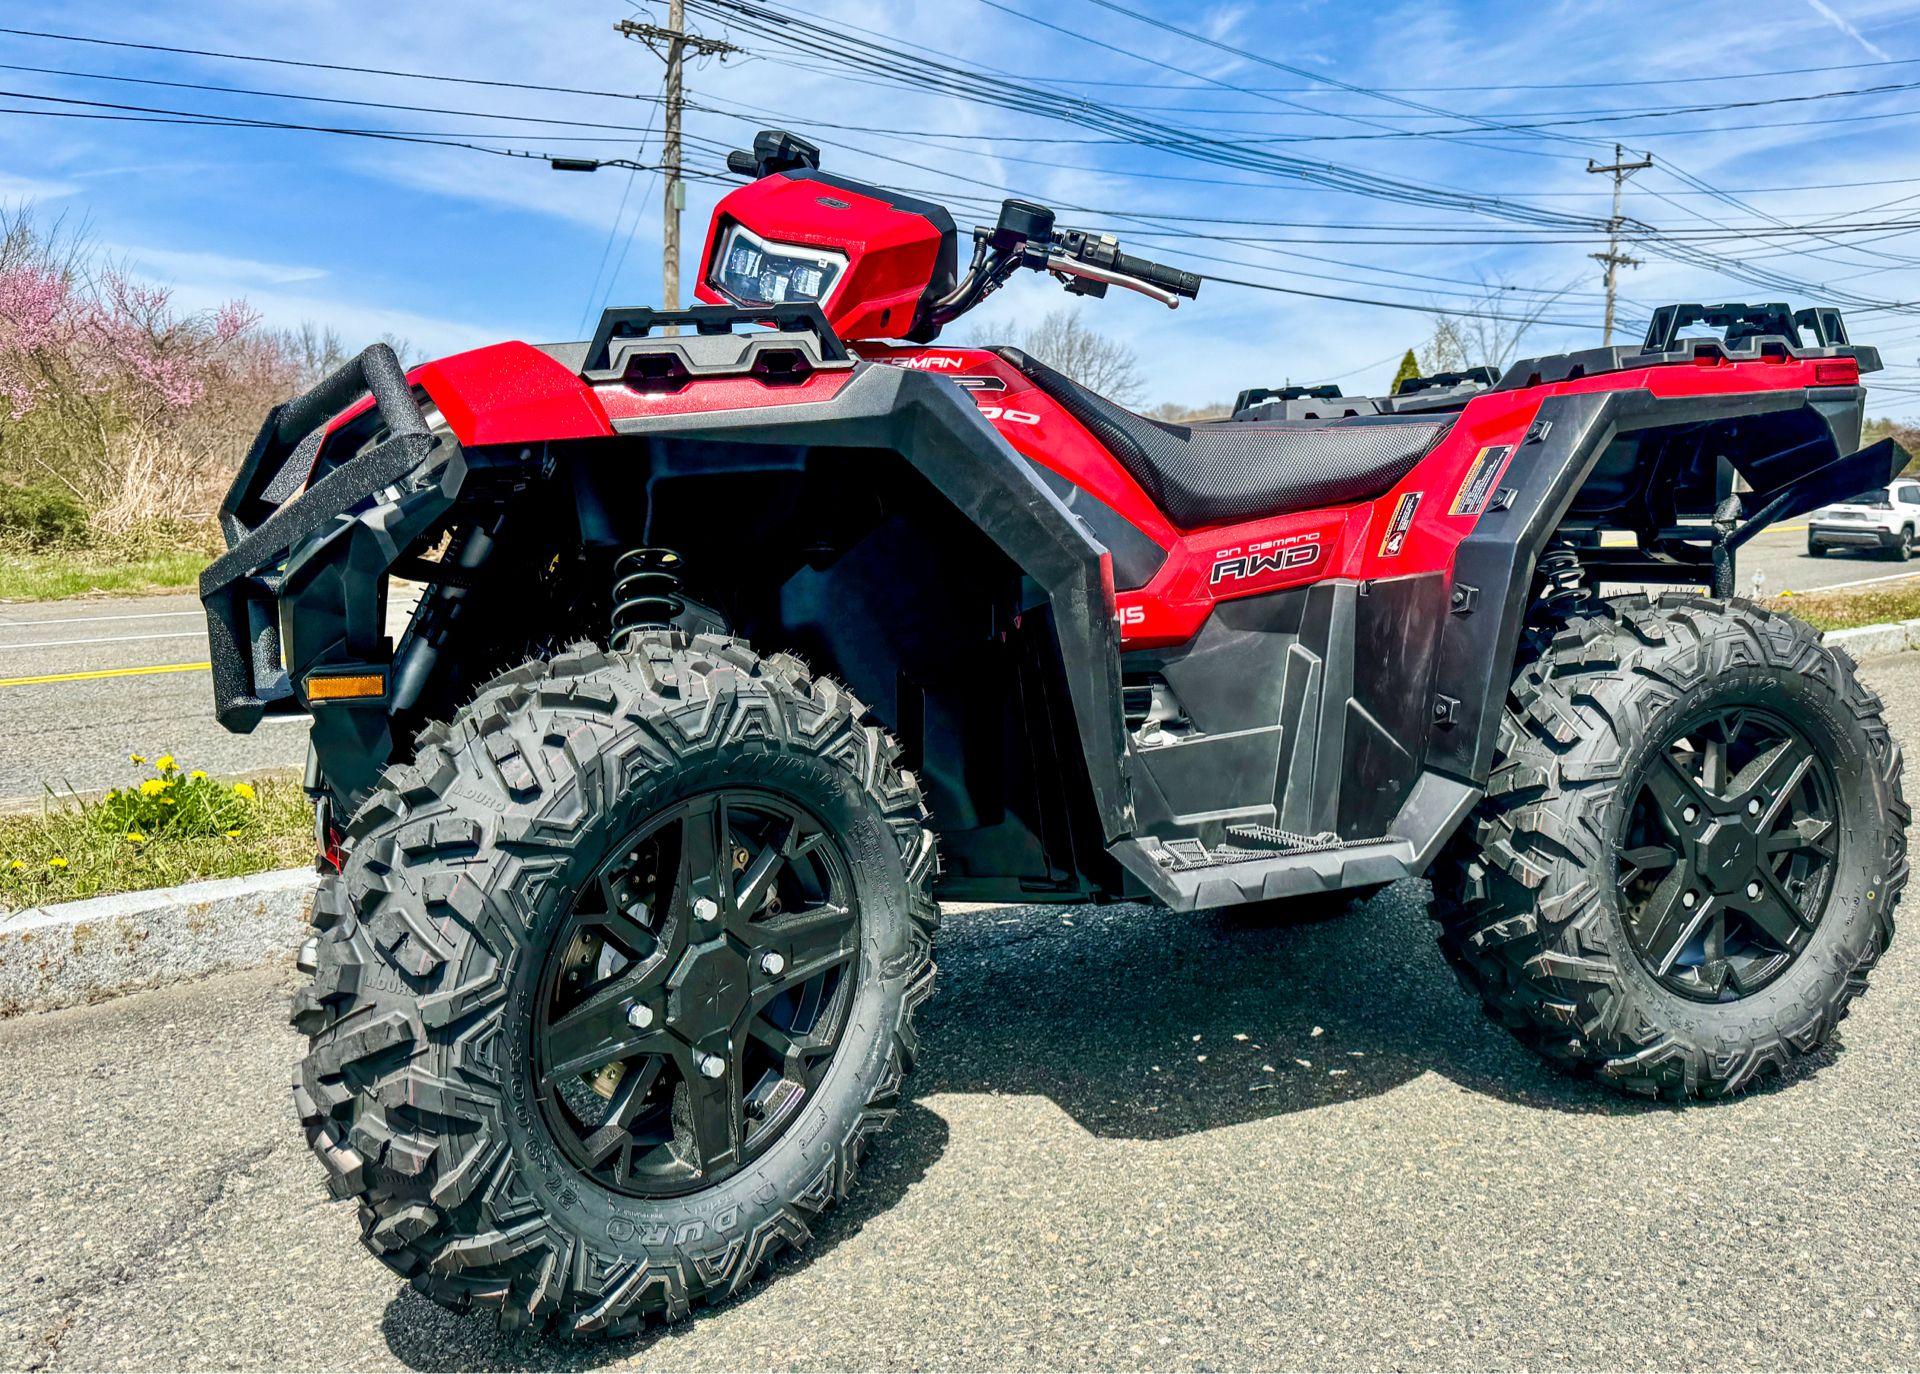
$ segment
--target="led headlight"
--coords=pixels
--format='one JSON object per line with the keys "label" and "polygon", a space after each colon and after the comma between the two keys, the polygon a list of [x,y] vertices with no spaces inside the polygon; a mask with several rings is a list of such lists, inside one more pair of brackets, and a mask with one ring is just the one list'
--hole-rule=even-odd
{"label": "led headlight", "polygon": [[825,301],[847,267],[847,257],[838,251],[767,242],[740,225],[731,223],[724,231],[708,283],[735,302],[746,305]]}

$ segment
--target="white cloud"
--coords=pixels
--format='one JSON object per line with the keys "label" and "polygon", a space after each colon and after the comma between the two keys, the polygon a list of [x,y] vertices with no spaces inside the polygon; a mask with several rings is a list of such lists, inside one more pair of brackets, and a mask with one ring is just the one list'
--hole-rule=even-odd
{"label": "white cloud", "polygon": [[163,282],[186,280],[241,294],[252,287],[276,287],[320,279],[328,274],[323,269],[311,266],[275,263],[205,251],[185,251],[143,246],[104,244],[104,251],[124,260],[139,274]]}
{"label": "white cloud", "polygon": [[1822,0],[1807,0],[1809,7],[1825,21],[1848,36],[1878,60],[1885,61],[1891,60],[1887,52],[1864,37],[1855,26]]}
{"label": "white cloud", "polygon": [[0,171],[0,205],[13,206],[29,202],[38,202],[59,199],[73,195],[78,188],[69,182],[21,176]]}

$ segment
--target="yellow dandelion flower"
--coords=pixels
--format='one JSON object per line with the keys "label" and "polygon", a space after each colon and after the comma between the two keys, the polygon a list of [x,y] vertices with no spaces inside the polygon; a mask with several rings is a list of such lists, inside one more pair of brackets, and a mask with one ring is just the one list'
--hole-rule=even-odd
{"label": "yellow dandelion flower", "polygon": [[205,780],[209,775],[203,770],[194,770],[188,775],[191,780]]}
{"label": "yellow dandelion flower", "polygon": [[147,840],[147,836],[137,831],[129,831],[126,835],[127,839],[135,843],[145,843]]}
{"label": "yellow dandelion flower", "polygon": [[173,755],[164,753],[155,760],[154,765],[157,769],[164,771],[172,769],[176,763]]}
{"label": "yellow dandelion flower", "polygon": [[50,867],[61,869],[69,867],[69,862],[65,857],[55,856],[48,861]]}
{"label": "yellow dandelion flower", "polygon": [[27,866],[24,861],[16,858],[10,861],[8,866],[11,871],[17,871],[24,870]]}
{"label": "yellow dandelion flower", "polygon": [[229,838],[239,838],[242,832],[236,828],[225,832],[226,836]]}
{"label": "yellow dandelion flower", "polygon": [[147,779],[140,783],[140,792],[146,796],[154,796],[166,790],[166,783],[160,779]]}
{"label": "yellow dandelion flower", "polygon": [[145,764],[147,761],[143,756],[136,754],[129,754],[130,763],[139,764]]}
{"label": "yellow dandelion flower", "polygon": [[234,784],[232,791],[245,800],[253,800],[257,797],[255,790],[249,783],[242,782]]}

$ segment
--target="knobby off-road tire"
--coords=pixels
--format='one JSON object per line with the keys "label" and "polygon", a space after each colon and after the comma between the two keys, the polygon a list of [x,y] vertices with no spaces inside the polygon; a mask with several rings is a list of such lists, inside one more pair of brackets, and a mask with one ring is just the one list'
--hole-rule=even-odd
{"label": "knobby off-road tire", "polygon": [[[866,1141],[894,1115],[916,1046],[911,1014],[932,989],[934,850],[919,789],[857,700],[785,655],[760,659],[739,641],[659,632],[619,655],[583,647],[499,677],[450,723],[426,731],[413,764],[394,768],[349,827],[344,871],[324,880],[314,906],[318,967],[292,1018],[312,1042],[294,1083],[296,1107],[337,1196],[358,1200],[365,1245],[431,1299],[456,1310],[493,1305],[503,1327],[618,1336],[741,1291],[782,1247],[806,1245],[814,1217],[849,1193]],[[837,1049],[772,1144],[714,1182],[662,1197],[619,1192],[571,1161],[540,1096],[535,1043],[552,943],[589,879],[652,817],[719,789],[745,788],[806,811],[840,850],[857,905],[857,951]]]}
{"label": "knobby off-road tire", "polygon": [[[1443,949],[1463,981],[1516,1036],[1552,1061],[1634,1092],[1677,1098],[1728,1095],[1821,1049],[1894,935],[1893,909],[1908,878],[1901,753],[1846,654],[1825,648],[1807,625],[1747,603],[1671,594],[1617,598],[1566,624],[1512,683],[1486,798],[1432,873]],[[1766,978],[1750,993],[1713,985],[1730,977],[1728,960],[1676,959],[1663,977],[1644,947],[1651,902],[1631,903],[1629,892],[1660,891],[1656,870],[1682,857],[1680,899],[1741,843],[1800,852],[1785,862],[1803,865],[1818,891],[1821,843],[1832,850],[1822,910],[1797,953],[1767,954],[1762,940],[1744,963]],[[1682,770],[1663,771],[1663,759],[1686,758],[1714,731],[1761,742],[1801,737],[1799,782],[1773,789],[1834,812],[1826,829],[1812,816],[1749,842],[1732,825],[1750,809],[1763,822],[1765,786],[1741,794],[1734,776],[1712,808]],[[1720,850],[1694,849],[1686,838],[1622,841],[1633,825],[1645,826],[1651,786],[1667,790],[1680,817],[1698,811],[1686,835],[1721,825]],[[1702,887],[1685,909],[1744,897],[1743,883],[1723,895]],[[1746,918],[1722,904],[1721,954]],[[1722,742],[1719,771],[1734,767]]]}

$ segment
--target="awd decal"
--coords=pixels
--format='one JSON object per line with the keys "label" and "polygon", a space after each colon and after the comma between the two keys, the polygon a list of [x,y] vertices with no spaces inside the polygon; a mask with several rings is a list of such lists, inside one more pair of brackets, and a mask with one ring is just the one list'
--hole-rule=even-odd
{"label": "awd decal", "polygon": [[1209,585],[1217,585],[1223,581],[1249,578],[1272,572],[1306,566],[1318,561],[1322,546],[1316,541],[1282,546],[1268,545],[1259,550],[1250,548],[1244,552],[1238,548],[1224,551],[1217,555],[1211,569]]}
{"label": "awd decal", "polygon": [[1396,506],[1385,536],[1380,546],[1378,557],[1397,557],[1403,549],[1405,539],[1414,522],[1415,516],[1423,496],[1422,492],[1414,491],[1403,494]]}
{"label": "awd decal", "polygon": [[1482,448],[1477,454],[1447,513],[1456,516],[1476,516],[1484,510],[1496,483],[1504,471],[1513,450],[1512,445],[1499,445]]}

